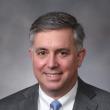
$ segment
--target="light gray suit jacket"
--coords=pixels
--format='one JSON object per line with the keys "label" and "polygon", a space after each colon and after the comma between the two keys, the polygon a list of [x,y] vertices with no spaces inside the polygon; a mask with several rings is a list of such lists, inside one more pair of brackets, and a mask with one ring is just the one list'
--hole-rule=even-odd
{"label": "light gray suit jacket", "polygon": [[[107,92],[97,88],[85,83],[79,78],[78,92],[77,93],[75,103],[73,109],[74,110],[110,110],[110,93]],[[38,110],[38,91],[39,87],[38,89],[38,84],[35,85],[30,87],[23,90],[12,95],[0,100],[0,110]]]}

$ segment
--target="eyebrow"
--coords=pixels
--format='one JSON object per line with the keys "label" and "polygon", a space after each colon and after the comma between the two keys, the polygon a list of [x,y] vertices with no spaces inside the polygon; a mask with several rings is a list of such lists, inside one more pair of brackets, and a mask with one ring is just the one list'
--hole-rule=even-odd
{"label": "eyebrow", "polygon": [[57,49],[58,53],[60,51],[62,51],[70,52],[70,49],[66,48],[61,48]]}
{"label": "eyebrow", "polygon": [[[60,52],[63,51],[70,52],[70,49],[66,48],[59,48],[54,51]],[[48,49],[41,47],[39,48],[35,48],[33,49],[37,52],[41,50],[48,50]]]}
{"label": "eyebrow", "polygon": [[41,50],[48,50],[45,48],[39,47],[41,48],[35,48],[33,49],[37,52]]}

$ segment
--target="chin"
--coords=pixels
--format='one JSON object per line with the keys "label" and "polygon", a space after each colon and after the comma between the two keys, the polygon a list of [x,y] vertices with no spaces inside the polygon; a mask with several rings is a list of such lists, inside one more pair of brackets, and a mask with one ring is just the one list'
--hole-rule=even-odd
{"label": "chin", "polygon": [[59,84],[53,83],[55,84],[50,83],[52,84],[49,84],[42,86],[46,89],[44,90],[51,91],[56,91],[62,88],[63,87]]}

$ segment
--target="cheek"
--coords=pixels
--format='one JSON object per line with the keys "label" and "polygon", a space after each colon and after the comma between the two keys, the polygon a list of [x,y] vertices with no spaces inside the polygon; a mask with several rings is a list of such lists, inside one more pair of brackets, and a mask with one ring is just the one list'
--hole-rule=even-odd
{"label": "cheek", "polygon": [[62,69],[62,70],[66,72],[66,71],[70,72],[68,71],[73,71],[77,69],[77,61],[76,60],[71,58],[72,59],[68,59],[60,61],[60,66]]}
{"label": "cheek", "polygon": [[69,70],[70,67],[71,69],[72,65],[72,61],[70,60],[64,60],[60,61],[60,67],[65,71]]}
{"label": "cheek", "polygon": [[34,70],[35,72],[40,71],[41,71],[44,66],[45,62],[46,61],[42,61],[42,60],[37,58],[33,58],[33,64]]}

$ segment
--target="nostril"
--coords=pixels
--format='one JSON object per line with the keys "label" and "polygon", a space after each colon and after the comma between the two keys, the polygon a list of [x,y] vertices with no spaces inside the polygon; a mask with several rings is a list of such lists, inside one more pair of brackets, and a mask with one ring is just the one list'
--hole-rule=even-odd
{"label": "nostril", "polygon": [[53,69],[57,68],[58,66],[58,64],[56,63],[52,63],[54,64],[50,64],[49,63],[48,68]]}
{"label": "nostril", "polygon": [[49,69],[54,70],[58,68],[58,66],[52,66],[50,67],[48,66]]}

